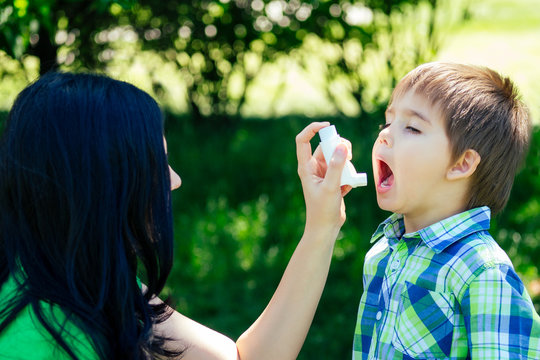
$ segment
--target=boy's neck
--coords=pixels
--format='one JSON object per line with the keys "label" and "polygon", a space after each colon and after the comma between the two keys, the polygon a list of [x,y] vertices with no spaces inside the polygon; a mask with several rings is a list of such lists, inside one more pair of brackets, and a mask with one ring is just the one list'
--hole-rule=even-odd
{"label": "boy's neck", "polygon": [[430,199],[423,208],[418,208],[411,212],[403,214],[405,229],[405,233],[412,233],[430,226],[434,224],[466,210],[469,198],[468,194],[470,186],[468,179],[462,179],[455,181],[447,181],[438,189],[436,193],[431,195]]}
{"label": "boy's neck", "polygon": [[449,207],[448,206],[439,208],[434,211],[430,211],[419,215],[407,214],[403,214],[403,218],[405,227],[405,233],[412,233],[422,229],[430,226],[440,221],[465,211],[465,206],[460,204],[455,206]]}

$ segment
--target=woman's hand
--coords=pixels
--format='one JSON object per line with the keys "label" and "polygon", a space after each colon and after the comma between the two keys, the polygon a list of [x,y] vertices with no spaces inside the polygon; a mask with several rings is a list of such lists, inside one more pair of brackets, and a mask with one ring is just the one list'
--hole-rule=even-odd
{"label": "woman's hand", "polygon": [[346,218],[343,197],[352,189],[350,185],[340,186],[341,174],[346,161],[350,156],[350,143],[344,139],[342,144],[338,145],[328,167],[319,145],[314,154],[312,154],[310,141],[321,128],[331,125],[327,122],[313,122],[297,135],[296,140],[298,164],[298,173],[301,180],[306,204],[306,224],[305,233],[316,234],[324,236],[336,237]]}

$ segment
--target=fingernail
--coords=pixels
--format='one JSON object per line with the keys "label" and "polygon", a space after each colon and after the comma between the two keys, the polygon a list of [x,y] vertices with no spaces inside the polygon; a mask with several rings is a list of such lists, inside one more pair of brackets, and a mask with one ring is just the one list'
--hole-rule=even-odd
{"label": "fingernail", "polygon": [[336,160],[341,161],[346,158],[346,149],[342,146],[338,146],[335,151],[334,158],[335,156]]}

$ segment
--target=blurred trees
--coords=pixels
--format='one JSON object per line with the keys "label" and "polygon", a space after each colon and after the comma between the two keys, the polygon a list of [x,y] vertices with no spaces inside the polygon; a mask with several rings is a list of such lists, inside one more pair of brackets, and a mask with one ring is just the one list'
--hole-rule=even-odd
{"label": "blurred trees", "polygon": [[[100,0],[86,1],[64,0],[2,0],[0,4],[0,45],[9,54],[20,59],[26,54],[34,54],[40,59],[41,73],[58,66],[74,69],[105,69],[119,54],[126,43],[136,44],[137,49],[154,51],[165,61],[174,64],[181,75],[189,108],[195,119],[234,117],[239,115],[251,85],[264,66],[286,56],[308,73],[317,72],[323,79],[319,85],[333,103],[337,113],[352,115],[363,109],[371,111],[385,101],[391,88],[402,75],[419,63],[431,60],[441,42],[441,30],[464,16],[464,9],[460,2],[444,0],[367,0],[362,2],[345,0],[194,0],[190,1],[134,0]],[[158,95],[163,85],[157,80],[152,84]]]}
{"label": "blurred trees", "polygon": [[[14,58],[20,59],[26,54],[35,55],[40,61],[40,70],[41,74],[55,68],[60,64],[70,65],[73,61],[75,56],[79,58],[81,63],[90,68],[100,66],[94,55],[96,48],[96,43],[92,37],[97,29],[107,28],[116,23],[116,19],[111,10],[111,6],[121,6],[128,7],[133,5],[134,1],[130,0],[97,0],[89,1],[67,0],[0,0],[0,47]],[[73,52],[65,53],[59,52],[60,45],[66,45],[72,48]]]}

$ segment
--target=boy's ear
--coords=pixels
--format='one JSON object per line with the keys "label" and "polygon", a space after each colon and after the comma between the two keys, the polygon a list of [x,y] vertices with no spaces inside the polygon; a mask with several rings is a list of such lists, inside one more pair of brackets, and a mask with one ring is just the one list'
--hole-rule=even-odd
{"label": "boy's ear", "polygon": [[476,151],[472,149],[468,149],[462,154],[454,164],[449,169],[447,173],[447,180],[453,180],[464,179],[469,177],[473,174],[481,160],[480,155]]}

